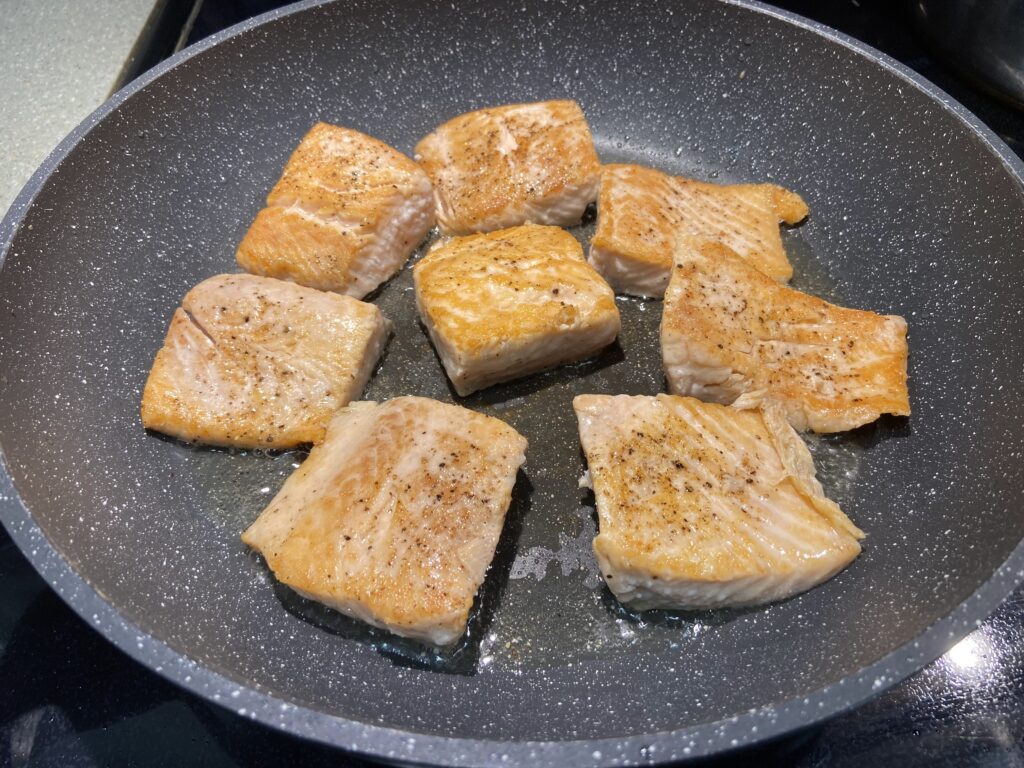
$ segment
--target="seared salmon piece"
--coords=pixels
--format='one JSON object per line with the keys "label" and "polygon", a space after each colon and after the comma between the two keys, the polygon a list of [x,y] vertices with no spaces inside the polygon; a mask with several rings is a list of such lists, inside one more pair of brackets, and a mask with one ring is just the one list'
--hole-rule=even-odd
{"label": "seared salmon piece", "polygon": [[862,533],[834,503],[826,498],[816,478],[811,455],[775,402],[754,410],[743,410],[678,396],[580,395],[573,400],[589,470],[585,480],[594,490],[600,529],[593,546],[603,577],[618,600],[636,609],[701,609],[755,605],[787,598],[830,579],[859,555]]}
{"label": "seared salmon piece", "polygon": [[721,243],[682,238],[676,253],[676,263],[664,300],[661,334],[663,359],[670,392],[728,404],[743,396],[748,403],[761,396],[778,400],[795,429],[828,432],[849,430],[877,419],[881,414],[910,415],[907,381],[907,325],[902,317],[840,307],[780,284],[755,269]]}
{"label": "seared salmon piece", "polygon": [[659,298],[663,295],[668,282],[676,240],[683,235],[718,241],[728,246],[750,264],[768,276],[781,281],[789,280],[793,272],[781,242],[778,223],[796,224],[808,215],[807,206],[797,194],[772,184],[719,185],[670,176],[650,168],[634,165],[612,164],[603,167],[599,192],[597,228],[591,242],[589,260],[605,277],[617,292]]}
{"label": "seared salmon piece", "polygon": [[620,319],[611,288],[585,260],[578,241],[560,227],[525,225],[495,232],[453,238],[433,249],[413,267],[416,300],[419,313],[456,393],[463,396],[496,383],[514,379],[591,356],[613,342],[620,330]]}
{"label": "seared salmon piece", "polygon": [[504,422],[466,409],[420,397],[402,397],[382,403],[356,402],[337,413],[325,435],[241,539],[261,553],[276,577],[301,595],[373,625],[438,646],[451,645],[463,635],[473,601],[493,557],[510,501],[517,472],[524,460],[527,441]]}
{"label": "seared salmon piece", "polygon": [[437,217],[443,229],[452,234],[492,231],[529,222],[566,226],[578,224],[586,207],[595,200],[601,169],[589,128],[580,107],[574,101],[551,101],[538,103],[509,105],[478,110],[452,118],[420,141],[414,154],[434,183]]}
{"label": "seared salmon piece", "polygon": [[236,256],[239,265],[248,272],[292,281],[307,286],[362,298],[398,271],[434,225],[432,189],[428,177],[415,162],[386,144],[354,130],[318,122],[307,134],[289,159],[280,178],[238,248]]}
{"label": "seared salmon piece", "polygon": [[324,292],[265,277],[235,274],[210,277],[191,290],[174,314],[163,346],[158,352],[144,390],[141,411],[143,426],[188,441],[246,448],[282,449],[320,440],[332,414],[362,392],[387,341],[390,325],[377,307],[346,296]]}
{"label": "seared salmon piece", "polygon": [[681,228],[679,211],[674,201],[678,185],[675,178],[655,170],[637,165],[611,164],[602,167],[601,182],[599,189],[597,226],[590,244],[588,260],[605,278],[617,293],[660,298],[664,293],[670,271],[674,242]]}

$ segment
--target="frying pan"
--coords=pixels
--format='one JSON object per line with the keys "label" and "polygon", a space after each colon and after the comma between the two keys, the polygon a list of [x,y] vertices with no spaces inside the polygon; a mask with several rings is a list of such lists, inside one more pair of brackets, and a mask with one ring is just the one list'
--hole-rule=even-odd
{"label": "frying pan", "polygon": [[[796,17],[747,2],[394,2],[302,3],[233,28],[174,58],[120,92],[70,135],[29,182],[0,228],[4,259],[0,273],[0,518],[35,567],[76,611],[128,654],[189,689],[268,725],[369,755],[419,763],[536,765],[645,763],[714,753],[783,734],[857,705],[941,654],[992,610],[1024,575],[1021,456],[1024,415],[1017,391],[1024,364],[1022,165],[987,129],[944,94],[877,52]],[[887,419],[843,436],[808,437],[827,491],[869,535],[862,557],[828,584],[783,603],[744,612],[634,614],[620,608],[600,582],[588,547],[595,530],[593,500],[575,487],[583,465],[569,403],[578,392],[657,392],[663,385],[657,346],[658,302],[623,299],[621,342],[594,360],[476,394],[459,402],[509,421],[532,442],[501,541],[463,645],[448,654],[432,654],[309,603],[280,587],[237,537],[303,457],[193,448],[143,431],[136,416],[141,388],[174,306],[200,278],[233,269],[233,250],[298,139],[317,118],[364,130],[406,151],[441,119],[483,105],[566,96],[582,102],[604,160],[629,160],[704,179],[774,181],[803,193],[813,211],[807,224],[784,234],[800,287],[844,304],[903,314],[910,321],[912,418]],[[408,269],[372,297],[395,323],[395,337],[365,397],[417,394],[455,401],[412,308]]]}

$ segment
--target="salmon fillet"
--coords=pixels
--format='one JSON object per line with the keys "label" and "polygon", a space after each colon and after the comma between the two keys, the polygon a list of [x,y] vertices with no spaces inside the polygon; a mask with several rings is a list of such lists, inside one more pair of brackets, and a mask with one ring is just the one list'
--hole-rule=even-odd
{"label": "salmon fillet", "polygon": [[833,502],[826,498],[816,478],[811,455],[774,402],[756,410],[743,410],[676,396],[581,395],[573,400],[599,517],[599,531],[593,546],[602,574],[618,600],[637,609],[698,609],[759,604],[791,597],[832,577],[859,555],[862,533]]}
{"label": "salmon fillet", "polygon": [[141,411],[144,426],[184,440],[224,446],[281,449],[319,440],[332,414],[362,392],[384,348],[391,325],[376,307],[346,296],[324,292],[265,277],[246,275],[222,275],[205,280],[190,291],[174,314],[163,346],[158,352],[144,389]]}
{"label": "salmon fillet", "polygon": [[367,623],[438,646],[453,644],[464,633],[472,603],[493,557],[519,467],[523,464],[527,441],[502,421],[458,407],[419,397],[402,397],[383,403],[357,402],[340,411],[328,426],[327,433],[241,539],[260,552],[277,578],[300,594]]}
{"label": "salmon fillet", "polygon": [[852,429],[877,419],[881,414],[910,415],[907,381],[907,327],[904,318],[839,307],[782,285],[761,274],[723,244],[683,238],[676,253],[676,263],[664,300],[661,334],[663,359],[670,392],[728,404],[743,396],[748,399],[767,396],[780,402],[791,424],[800,431],[833,432]]}
{"label": "salmon fillet", "polygon": [[453,238],[430,252],[413,267],[417,309],[456,392],[464,396],[484,387],[589,357],[613,342],[621,326],[612,290],[584,259],[581,246],[572,235],[557,227],[527,225],[494,232]]}
{"label": "salmon fillet", "polygon": [[290,158],[280,178],[238,248],[236,256],[239,266],[252,273],[292,281],[317,289],[335,291],[361,299],[398,271],[434,225],[433,198],[429,179],[416,163],[390,146],[354,130],[319,122],[308,132]]}
{"label": "salmon fillet", "polygon": [[750,264],[772,278],[786,282],[793,274],[781,241],[778,223],[796,224],[808,215],[807,206],[797,194],[771,184],[717,185],[671,176],[649,168],[635,165],[611,164],[603,167],[599,192],[597,228],[591,242],[589,260],[602,274],[617,292],[659,298],[663,295],[671,272],[673,250],[678,237],[687,235],[718,241],[730,247]]}
{"label": "salmon fillet", "polygon": [[550,101],[538,103],[509,105],[478,110],[453,118],[422,139],[415,149],[415,155],[434,183],[437,217],[443,229],[454,234],[489,231],[530,222],[566,226],[578,224],[586,207],[595,199],[601,169],[587,122],[579,106],[573,101]]}

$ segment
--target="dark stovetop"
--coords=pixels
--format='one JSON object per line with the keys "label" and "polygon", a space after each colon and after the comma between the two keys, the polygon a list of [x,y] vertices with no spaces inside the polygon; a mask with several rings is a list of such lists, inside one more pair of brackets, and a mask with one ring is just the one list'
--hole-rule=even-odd
{"label": "dark stovetop", "polygon": [[[334,750],[277,733],[187,693],[123,655],[76,616],[43,583],[0,528],[0,768],[103,766],[257,766],[270,765],[357,766],[366,764]],[[856,711],[805,734],[714,762],[735,765],[842,766],[864,765],[1022,766],[1024,755],[1024,587],[991,618],[940,660]],[[1024,155],[1024,116],[975,89],[927,54],[911,28],[904,4],[885,0],[780,0],[776,5],[828,24],[897,58],[951,94],[1000,135],[1019,154]],[[204,0],[187,39],[190,43],[241,19],[283,4],[274,0]]]}

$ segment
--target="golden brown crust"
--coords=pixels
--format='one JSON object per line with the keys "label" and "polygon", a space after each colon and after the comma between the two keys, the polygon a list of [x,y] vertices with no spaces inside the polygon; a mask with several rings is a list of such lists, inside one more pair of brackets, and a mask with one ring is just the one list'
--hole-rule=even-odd
{"label": "golden brown crust", "polygon": [[727,402],[746,393],[759,392],[780,402],[796,428],[828,432],[850,429],[877,419],[882,413],[908,415],[906,323],[902,318],[840,307],[782,285],[761,274],[721,243],[681,239],[665,300],[661,330],[666,369],[672,391]]}
{"label": "golden brown crust", "polygon": [[[787,281],[793,275],[778,229],[780,221],[793,225],[807,216],[807,206],[798,194],[771,184],[718,185],[668,175],[650,168],[635,165],[611,164],[603,167],[598,202],[598,224],[592,243],[591,260],[619,292],[661,296],[668,279],[676,240],[683,235],[722,242],[757,269],[776,280]],[[664,279],[653,279],[651,268],[660,269]]]}
{"label": "golden brown crust", "polygon": [[472,602],[492,558],[510,500],[517,471],[523,460],[527,441],[505,423],[477,412],[423,398],[403,397],[383,403],[355,403],[335,416],[324,438],[242,537],[245,543],[259,550],[278,579],[302,594],[395,633],[444,645],[463,634]]}
{"label": "golden brown crust", "polygon": [[765,188],[772,201],[773,206],[780,220],[788,225],[796,225],[805,219],[809,214],[809,210],[805,201],[796,193],[781,187],[770,184],[760,185]]}
{"label": "golden brown crust", "polygon": [[630,259],[663,266],[667,269],[671,266],[672,250],[680,225],[676,209],[671,201],[676,192],[675,179],[663,173],[643,166],[619,164],[609,164],[602,167],[602,177],[598,200],[598,220],[591,246],[628,255]]}
{"label": "golden brown crust", "polygon": [[557,227],[527,225],[494,232],[454,238],[427,254],[413,269],[419,313],[459,394],[588,356],[612,342],[619,331],[619,316],[611,289],[583,257],[581,246],[572,235]]}
{"label": "golden brown crust", "polygon": [[504,228],[527,222],[566,225],[577,223],[586,205],[594,199],[600,165],[587,122],[579,106],[573,101],[551,101],[532,104],[515,104],[483,109],[460,115],[444,123],[418,143],[414,154],[434,183],[438,218],[445,231],[460,234]]}
{"label": "golden brown crust", "polygon": [[409,158],[380,141],[354,130],[318,122],[299,143],[267,198],[267,207],[260,211],[235,254],[239,265],[251,273],[291,280],[315,288],[362,296],[399,268],[433,225],[432,196],[429,181],[421,168]]}
{"label": "golden brown crust", "polygon": [[355,252],[352,238],[326,221],[312,217],[299,210],[280,207],[266,207],[259,212],[239,247],[237,259],[239,265],[252,273],[289,281],[320,290],[344,290],[349,282],[338,276],[350,274]]}

